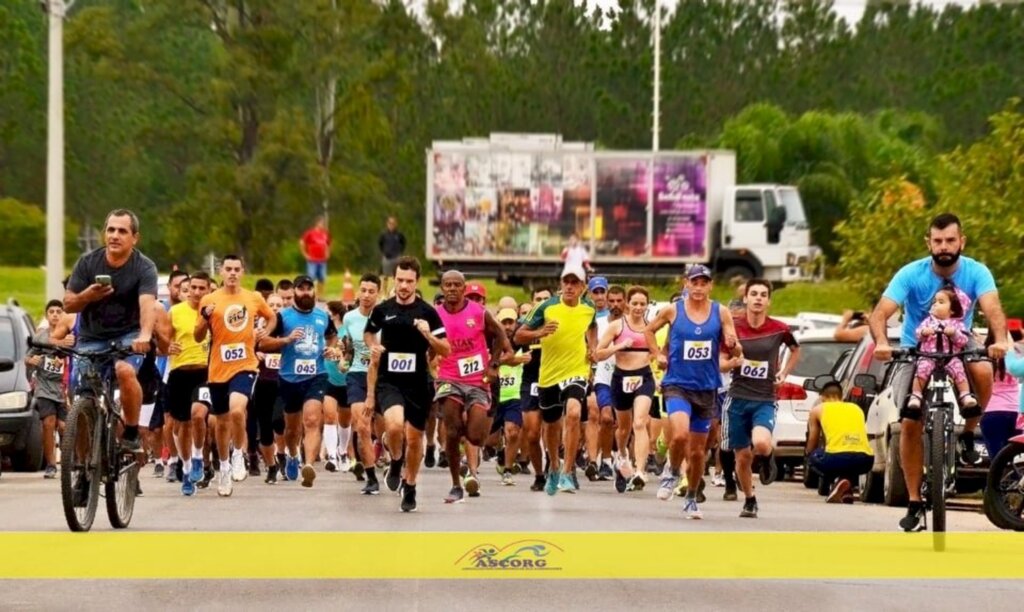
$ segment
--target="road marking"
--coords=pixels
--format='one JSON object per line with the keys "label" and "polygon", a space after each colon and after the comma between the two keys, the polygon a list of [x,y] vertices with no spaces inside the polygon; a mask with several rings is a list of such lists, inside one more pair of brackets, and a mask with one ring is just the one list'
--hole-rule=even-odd
{"label": "road marking", "polygon": [[[664,533],[366,532],[129,532],[80,534],[41,532],[11,532],[0,534],[0,574],[6,578],[155,579],[207,578],[260,579],[288,578],[359,579],[523,578],[770,579],[831,578],[895,579],[1024,579],[1024,564],[1019,563],[1024,535],[1009,532],[955,533],[945,534],[945,552],[934,552],[932,533],[738,533],[734,532]],[[267,563],[267,551],[293,550],[288,564]],[[221,552],[217,554],[196,554],[196,550]]]}

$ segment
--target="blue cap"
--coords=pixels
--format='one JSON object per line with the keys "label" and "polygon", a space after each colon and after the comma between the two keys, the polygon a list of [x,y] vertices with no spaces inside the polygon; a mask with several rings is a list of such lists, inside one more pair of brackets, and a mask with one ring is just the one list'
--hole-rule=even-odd
{"label": "blue cap", "polygon": [[687,279],[691,280],[702,277],[707,277],[710,281],[713,277],[711,271],[707,266],[700,264],[692,265],[687,272]]}
{"label": "blue cap", "polygon": [[601,289],[607,291],[609,287],[609,284],[606,278],[601,276],[598,276],[591,278],[588,284],[588,290],[592,292],[598,289]]}

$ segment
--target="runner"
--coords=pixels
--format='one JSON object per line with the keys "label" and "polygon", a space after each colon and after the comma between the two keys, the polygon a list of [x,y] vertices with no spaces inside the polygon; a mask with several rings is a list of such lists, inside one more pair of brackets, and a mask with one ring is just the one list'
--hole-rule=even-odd
{"label": "runner", "polygon": [[[513,334],[513,342],[522,349],[530,351],[531,360],[524,365],[520,393],[520,402],[523,415],[523,433],[521,445],[533,466],[535,478],[530,491],[540,492],[545,489],[546,479],[544,473],[543,453],[540,441],[542,421],[539,406],[539,397],[538,382],[541,359],[541,346],[539,342],[517,343]],[[551,298],[553,292],[545,287],[533,290],[532,304],[524,304],[522,310],[526,311],[524,315],[521,311],[521,320],[526,321],[532,311]]]}
{"label": "runner", "polygon": [[363,495],[375,495],[379,493],[379,485],[375,470],[375,455],[373,441],[373,409],[366,406],[367,388],[367,373],[370,363],[370,351],[364,340],[364,334],[367,321],[377,303],[381,284],[380,278],[373,273],[361,276],[358,291],[358,307],[345,314],[340,332],[341,336],[345,343],[347,354],[351,355],[351,365],[346,377],[348,399],[354,419],[357,441],[356,451],[361,461],[354,466],[354,472],[358,478],[362,470],[365,470],[366,484],[362,490]]}
{"label": "runner", "polygon": [[293,281],[289,279],[282,279],[277,283],[276,292],[282,299],[284,308],[289,308],[294,306],[294,292]]}
{"label": "runner", "polygon": [[[516,333],[515,338],[519,344],[528,344],[540,340],[543,356],[539,376],[539,403],[543,419],[547,426],[544,436],[550,466],[545,489],[549,496],[559,492],[576,493],[572,477],[575,470],[573,462],[579,444],[580,424],[592,364],[596,363],[596,309],[591,301],[583,296],[587,275],[580,266],[566,266],[561,278],[562,296],[550,298],[536,308]],[[565,419],[564,451],[565,461],[560,471],[559,451],[563,441],[563,415]]]}
{"label": "runner", "polygon": [[[591,481],[610,478],[612,474],[610,467],[610,449],[614,428],[614,411],[612,406],[611,377],[615,361],[609,356],[597,364],[594,370],[593,381],[587,404],[588,417],[584,432],[585,436],[587,461],[584,466],[586,476]],[[592,277],[588,284],[588,292],[597,310],[597,335],[600,339],[612,319],[616,319],[622,315],[621,302],[625,301],[624,292],[618,287],[610,288],[607,279],[603,277]],[[618,300],[618,310],[613,307],[613,300]],[[604,455],[599,468],[598,461],[600,455]],[[603,473],[606,464],[609,468]]]}
{"label": "runner", "polygon": [[[516,462],[518,451],[520,447],[520,434],[523,424],[520,393],[524,364],[529,364],[532,358],[528,350],[518,349],[514,354],[506,356],[502,360],[499,373],[500,382],[499,403],[491,429],[492,433],[502,432],[504,436],[504,456],[499,463],[499,471],[501,475],[501,483],[505,486],[511,486],[515,484],[512,474],[520,472],[521,468]],[[499,311],[497,318],[505,331],[507,339],[511,343],[515,330],[518,317],[515,308],[506,308]]]}
{"label": "runner", "polygon": [[[203,446],[206,436],[205,417],[206,407],[196,401],[200,399],[200,389],[207,393],[209,341],[197,342],[194,337],[200,302],[210,291],[210,276],[204,272],[199,272],[188,279],[188,300],[173,306],[169,313],[169,333],[172,340],[169,350],[170,358],[166,402],[173,425],[173,437],[177,442],[177,454],[183,458],[191,458],[188,472],[182,475],[181,490],[183,495],[190,496],[195,493],[195,486],[203,478]],[[201,414],[203,427],[193,431],[193,418]]]}
{"label": "runner", "polygon": [[[273,331],[277,324],[276,317],[260,294],[241,288],[241,280],[244,274],[244,264],[240,256],[227,254],[222,261],[221,272],[223,287],[202,298],[194,332],[195,341],[201,343],[211,336],[208,384],[211,414],[217,417],[215,436],[220,463],[218,478],[218,495],[227,497],[233,493],[232,481],[242,481],[248,476],[244,455],[246,431],[245,426],[246,410],[254,389],[259,367],[255,349],[256,342]],[[256,317],[265,317],[268,321],[267,328],[255,330]]]}
{"label": "runner", "polygon": [[[706,441],[714,412],[715,395],[720,385],[719,362],[720,344],[729,348],[734,356],[741,356],[732,319],[727,308],[711,299],[712,277],[709,268],[699,264],[691,267],[687,273],[686,298],[661,310],[644,330],[652,359],[657,359],[666,370],[662,385],[669,421],[670,434],[669,439],[670,471],[661,480],[657,498],[668,501],[672,498],[681,477],[680,471],[684,455],[687,460],[687,489],[684,512],[687,519],[702,519],[697,500],[704,469]],[[666,357],[657,344],[656,333],[666,325],[670,326]]]}
{"label": "runner", "polygon": [[[161,365],[164,375],[157,401],[159,405],[157,409],[162,417],[163,423],[161,430],[161,443],[164,451],[167,455],[166,463],[167,467],[166,474],[167,482],[183,482],[183,462],[179,460],[178,449],[174,439],[175,422],[166,401],[170,393],[167,387],[169,372],[169,360],[164,356]],[[168,303],[163,304],[168,312],[176,305],[188,299],[190,275],[186,271],[179,269],[171,272],[168,278]],[[153,476],[159,477],[164,471],[164,458],[162,452],[157,458]]]}
{"label": "runner", "polygon": [[[326,359],[325,364],[329,384],[324,400],[324,443],[327,455],[325,470],[332,472],[336,471],[349,472],[352,466],[348,453],[349,442],[351,438],[351,412],[347,395],[347,378],[346,373],[349,368],[349,364],[343,355],[339,353],[340,359]],[[341,328],[346,309],[342,301],[330,301],[326,305],[335,329]]]}
{"label": "runner", "polygon": [[[482,305],[467,298],[467,287],[464,276],[456,270],[449,270],[442,275],[441,286],[444,293],[444,304],[437,310],[452,350],[440,360],[435,398],[440,403],[445,426],[445,448],[453,484],[451,491],[445,499],[445,503],[461,503],[464,499],[464,492],[460,480],[461,459],[459,445],[463,437],[468,441],[467,453],[476,453],[475,447],[483,444],[491,428],[491,393],[489,379],[497,379],[502,353],[512,354],[504,330]],[[465,492],[473,497],[478,495],[480,485],[476,462],[470,460],[465,482]],[[493,338],[489,352],[487,344],[488,335]]]}
{"label": "runner", "polygon": [[293,307],[283,309],[277,316],[277,323],[271,336],[261,340],[260,347],[268,352],[281,352],[279,391],[285,415],[285,436],[288,454],[286,472],[288,480],[298,480],[300,462],[299,443],[302,442],[305,462],[301,469],[302,487],[312,487],[317,474],[312,464],[319,458],[324,422],[324,397],[329,385],[329,381],[324,358],[337,360],[341,353],[334,348],[338,334],[328,313],[316,308],[316,284],[310,276],[300,275],[294,279],[295,303]]}
{"label": "runner", "polygon": [[[618,470],[626,477],[630,476],[630,490],[642,490],[646,482],[646,468],[651,446],[648,429],[655,386],[653,374],[650,365],[651,357],[644,330],[647,324],[646,317],[650,296],[644,287],[634,286],[627,291],[628,316],[619,318],[610,323],[602,338],[597,352],[599,358],[614,359],[614,369],[610,389],[616,414],[616,440],[620,453]],[[627,451],[631,425],[633,436],[633,456],[636,463],[635,468],[631,465]]]}
{"label": "runner", "polygon": [[[258,439],[261,455],[268,470],[264,482],[271,485],[276,484],[286,462],[283,439],[284,430],[283,409],[279,422],[275,422],[279,397],[280,364],[281,358],[280,353],[268,353],[261,351],[256,354],[259,360],[259,374],[256,384],[252,406],[257,421]],[[267,299],[268,305],[275,315],[284,309],[283,301],[279,295],[271,294]],[[264,329],[269,321],[262,317],[257,320],[257,328]],[[253,464],[258,462],[257,458],[250,457],[250,475],[253,475],[251,469]],[[275,439],[279,434],[282,438],[281,447],[276,446]]]}
{"label": "runner", "polygon": [[[404,255],[398,259],[395,274],[395,296],[374,307],[365,327],[364,341],[374,353],[367,375],[367,409],[378,409],[383,416],[388,449],[391,454],[390,466],[386,475],[386,484],[393,492],[402,487],[401,509],[404,513],[416,510],[416,480],[423,451],[423,436],[433,397],[428,378],[428,350],[444,358],[451,351],[442,322],[435,308],[415,295],[420,273],[419,260]],[[403,459],[405,466],[405,477],[403,483],[402,474]],[[380,342],[375,335],[380,332]]]}
{"label": "runner", "polygon": [[[773,447],[772,438],[776,414],[776,392],[796,365],[800,356],[800,349],[787,324],[767,316],[771,302],[772,287],[768,281],[761,279],[750,279],[745,286],[745,314],[735,320],[735,330],[744,355],[727,360],[726,369],[731,372],[731,383],[722,411],[723,447],[735,453],[737,479],[745,497],[740,518],[757,518],[758,504],[754,494],[752,466],[754,455],[770,461]],[[780,347],[784,344],[790,349],[785,365],[779,366]]]}
{"label": "runner", "polygon": [[[44,478],[51,479],[57,476],[55,445],[55,432],[63,435],[67,411],[67,403],[64,376],[66,369],[66,359],[53,351],[34,348],[28,350],[25,362],[31,369],[31,375],[34,382],[33,402],[42,424],[42,434],[43,454],[45,465]],[[46,306],[46,320],[49,326],[36,333],[33,342],[46,345],[51,342],[50,331],[57,329],[64,317],[63,304],[58,300],[50,300]],[[74,336],[69,335],[60,340],[52,341],[59,346],[70,347],[74,346]]]}

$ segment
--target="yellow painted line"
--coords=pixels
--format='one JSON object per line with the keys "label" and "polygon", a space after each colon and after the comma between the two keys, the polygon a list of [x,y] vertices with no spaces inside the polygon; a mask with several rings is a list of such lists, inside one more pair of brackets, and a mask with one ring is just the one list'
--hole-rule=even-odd
{"label": "yellow painted line", "polygon": [[[945,552],[935,552],[932,533],[738,533],[734,532],[654,533],[376,532],[127,532],[86,534],[23,532],[0,533],[0,576],[7,578],[95,578],[138,579],[225,578],[237,579],[320,578],[504,579],[508,578],[661,579],[812,579],[816,578],[897,579],[1024,579],[1024,535],[1010,532],[952,533],[945,535]],[[275,561],[282,551],[288,551],[289,563]]]}

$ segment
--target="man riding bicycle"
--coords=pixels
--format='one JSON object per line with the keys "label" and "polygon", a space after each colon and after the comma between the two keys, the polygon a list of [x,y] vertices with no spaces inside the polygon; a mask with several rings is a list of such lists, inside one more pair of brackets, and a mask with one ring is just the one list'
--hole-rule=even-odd
{"label": "man riding bicycle", "polygon": [[[982,310],[997,341],[988,348],[988,356],[994,360],[1003,358],[1007,349],[1006,322],[993,276],[985,265],[961,254],[966,242],[958,216],[948,213],[938,215],[931,221],[925,241],[931,255],[906,265],[896,273],[870,317],[870,329],[876,344],[874,354],[876,360],[889,361],[894,351],[887,340],[886,321],[901,307],[905,310],[900,345],[904,348],[917,346],[915,330],[928,315],[933,297],[942,287],[951,287],[968,298],[970,303],[963,316],[964,327],[970,330],[976,305]],[[907,405],[915,369],[912,363],[897,364],[892,380],[893,400],[900,409],[900,459],[909,497],[908,513],[899,523],[904,531],[917,531],[923,523],[925,510],[921,495],[923,471],[923,406]],[[987,360],[967,363],[967,373],[978,400],[978,405],[960,410],[965,420],[964,431],[961,435],[962,455],[969,464],[975,456],[973,440],[975,429],[991,395],[993,383],[993,367]],[[978,348],[972,338],[965,349],[971,350]]]}
{"label": "man riding bicycle", "polygon": [[[139,238],[139,220],[131,210],[117,209],[109,213],[105,222],[105,246],[82,256],[75,265],[68,282],[64,299],[65,312],[79,313],[76,349],[83,351],[100,351],[108,348],[112,342],[131,347],[138,354],[116,362],[114,369],[125,426],[122,436],[122,446],[128,452],[141,452],[138,427],[143,392],[136,375],[145,354],[150,351],[156,317],[157,271],[155,264],[135,248]],[[76,363],[75,370],[81,372],[81,366]]]}

